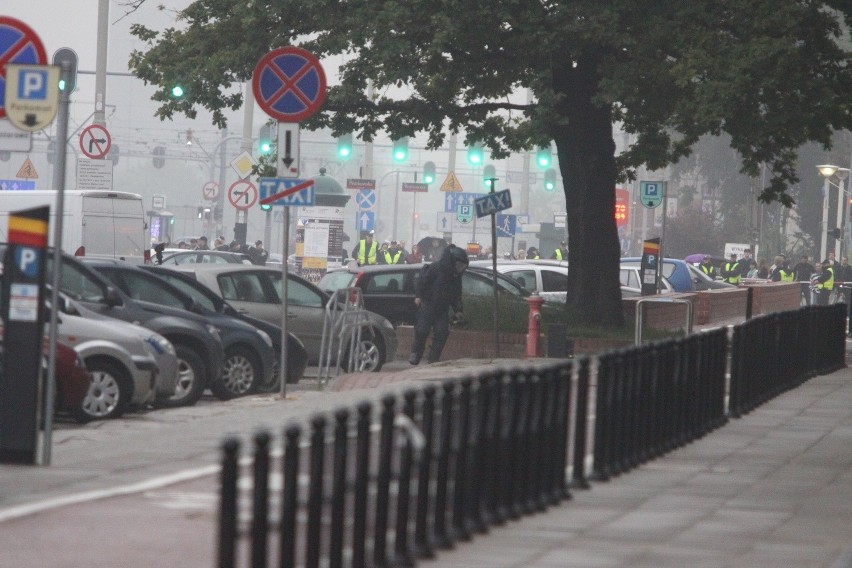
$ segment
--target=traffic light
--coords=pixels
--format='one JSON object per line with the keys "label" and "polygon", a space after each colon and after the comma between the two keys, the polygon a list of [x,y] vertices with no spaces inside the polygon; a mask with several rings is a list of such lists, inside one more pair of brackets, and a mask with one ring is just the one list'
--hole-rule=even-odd
{"label": "traffic light", "polygon": [[552,169],[547,169],[544,173],[544,190],[547,192],[551,192],[555,191],[556,185],[556,170]]}
{"label": "traffic light", "polygon": [[483,169],[483,182],[486,187],[490,189],[492,186],[492,178],[496,178],[496,170],[495,166],[491,165],[486,165]]}
{"label": "traffic light", "polygon": [[165,146],[157,146],[152,150],[153,157],[152,161],[155,168],[159,169],[163,167],[165,163],[165,158],[163,157],[165,154]]}
{"label": "traffic light", "polygon": [[170,92],[172,98],[178,99],[182,98],[185,94],[185,90],[183,86],[179,84],[172,85]]}
{"label": "traffic light", "polygon": [[436,167],[433,161],[428,161],[424,164],[423,171],[423,182],[428,185],[434,182],[436,178]]}
{"label": "traffic light", "polygon": [[70,93],[74,91],[76,84],[78,68],[78,57],[75,51],[69,48],[61,48],[54,53],[52,62],[55,65],[62,67],[63,63],[67,63],[67,73],[64,78],[60,72],[60,78],[59,87],[60,91],[66,91]]}
{"label": "traffic light", "polygon": [[272,209],[272,205],[270,204],[261,204],[260,207],[262,211],[269,211]]}
{"label": "traffic light", "polygon": [[393,148],[392,153],[393,161],[399,163],[403,163],[408,160],[409,152],[408,145],[409,141],[409,137],[403,137],[393,141]]}
{"label": "traffic light", "polygon": [[537,149],[536,156],[536,163],[540,169],[545,170],[551,166],[552,159],[551,158],[551,150],[549,145],[546,147],[541,147]]}
{"label": "traffic light", "polygon": [[353,137],[352,133],[348,133],[338,138],[338,144],[337,151],[338,157],[344,160],[348,160],[352,156],[353,150]]}
{"label": "traffic light", "polygon": [[472,144],[468,147],[467,154],[467,158],[468,162],[472,165],[477,166],[482,164],[484,160],[483,148],[482,143],[477,141]]}
{"label": "traffic light", "polygon": [[270,154],[272,150],[272,125],[266,124],[260,127],[258,143],[258,153],[262,156]]}

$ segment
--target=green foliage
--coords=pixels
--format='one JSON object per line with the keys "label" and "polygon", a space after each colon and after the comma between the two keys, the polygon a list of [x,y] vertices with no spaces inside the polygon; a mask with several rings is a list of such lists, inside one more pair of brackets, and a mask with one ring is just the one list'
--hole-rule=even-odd
{"label": "green foliage", "polygon": [[[571,301],[587,321],[617,327],[622,323],[617,273],[620,248],[613,213],[613,187],[618,179],[635,179],[637,167],[659,170],[687,155],[702,136],[726,133],[742,161],[741,171],[751,180],[766,166],[765,185],[747,191],[744,198],[793,204],[788,189],[796,183],[795,150],[809,140],[828,147],[833,131],[852,127],[848,42],[839,41],[841,17],[822,3],[793,0],[691,0],[581,2],[562,0],[544,2],[431,0],[254,0],[196,0],[178,14],[181,26],[157,32],[138,25],[131,29],[143,46],[132,54],[129,66],[138,77],[157,86],[158,116],[165,120],[180,112],[194,119],[197,107],[209,109],[217,126],[225,127],[224,110],[242,106],[241,84],[249,80],[258,61],[274,47],[297,44],[327,61],[342,61],[325,72],[333,79],[324,108],[301,126],[310,129],[328,127],[335,133],[356,132],[360,140],[371,141],[381,129],[394,139],[425,132],[429,148],[441,147],[448,133],[465,130],[467,140],[481,140],[494,160],[525,149],[555,144],[568,213],[568,230],[572,248]],[[631,136],[631,145],[616,158],[613,141],[614,122]],[[187,95],[174,100],[166,89],[183,80]],[[849,16],[848,0],[833,0],[831,4]],[[525,89],[533,103],[519,102]],[[375,96],[366,95],[369,82]]]}

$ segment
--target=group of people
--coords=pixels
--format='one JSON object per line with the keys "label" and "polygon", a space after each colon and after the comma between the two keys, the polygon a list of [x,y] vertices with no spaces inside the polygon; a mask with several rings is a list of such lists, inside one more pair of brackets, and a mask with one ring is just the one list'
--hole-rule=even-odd
{"label": "group of people", "polygon": [[214,240],[213,249],[209,246],[207,237],[203,235],[197,238],[192,238],[189,242],[181,241],[177,244],[177,248],[189,250],[207,250],[226,251],[244,254],[248,256],[252,263],[256,265],[265,265],[269,256],[269,252],[264,248],[262,240],[256,240],[253,246],[233,240],[229,243],[227,243],[224,235],[220,235]]}
{"label": "group of people", "polygon": [[832,293],[839,283],[852,282],[852,266],[845,255],[838,263],[834,252],[829,252],[826,259],[814,265],[806,254],[800,257],[799,262],[793,266],[784,254],[776,255],[771,266],[766,259],[753,260],[751,250],[747,249],[743,253],[743,257],[738,260],[736,254],[732,253],[729,259],[717,267],[711,256],[705,256],[699,266],[702,272],[712,278],[720,277],[723,281],[736,285],[744,278],[766,279],[775,282],[800,282],[804,301],[810,306],[812,300],[819,305],[827,304]]}
{"label": "group of people", "polygon": [[418,250],[417,245],[413,245],[410,253],[405,247],[405,241],[385,240],[380,246],[375,240],[373,230],[363,234],[363,235],[351,252],[351,257],[357,261],[359,265],[392,264],[414,264],[423,262],[423,256]]}

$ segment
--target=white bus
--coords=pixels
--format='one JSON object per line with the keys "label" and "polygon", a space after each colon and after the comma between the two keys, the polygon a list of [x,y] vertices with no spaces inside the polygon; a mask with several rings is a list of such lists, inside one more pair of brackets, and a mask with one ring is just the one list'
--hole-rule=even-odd
{"label": "white bus", "polygon": [[[92,256],[125,258],[139,262],[144,258],[147,249],[145,213],[141,195],[131,193],[108,191],[66,190],[64,194],[62,249],[75,256]],[[0,241],[8,242],[8,219],[9,213],[47,205],[50,209],[49,241],[52,247],[54,243],[57,192],[53,190],[33,190],[29,191],[0,191]]]}

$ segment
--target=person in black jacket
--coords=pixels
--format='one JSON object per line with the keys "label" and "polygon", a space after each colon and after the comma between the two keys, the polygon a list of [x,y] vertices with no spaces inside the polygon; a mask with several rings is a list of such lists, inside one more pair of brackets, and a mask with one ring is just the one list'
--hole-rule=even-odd
{"label": "person in black jacket", "polygon": [[432,332],[432,341],[427,358],[427,364],[438,361],[449,334],[449,309],[453,308],[456,316],[462,316],[463,312],[461,299],[462,293],[462,275],[469,263],[467,253],[454,245],[449,245],[444,251],[439,261],[425,266],[415,282],[415,304],[418,308],[415,329],[415,335],[409,360],[410,365],[418,365],[423,355],[428,335]]}

